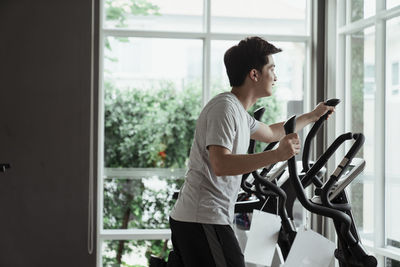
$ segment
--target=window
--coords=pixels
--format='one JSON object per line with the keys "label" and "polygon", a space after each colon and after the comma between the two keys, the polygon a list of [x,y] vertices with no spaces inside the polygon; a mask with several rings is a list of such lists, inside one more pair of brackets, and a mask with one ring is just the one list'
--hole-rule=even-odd
{"label": "window", "polygon": [[362,92],[366,95],[373,95],[375,90],[375,72],[374,65],[368,64],[366,64],[365,67],[364,74],[365,72],[364,79],[364,92]]}
{"label": "window", "polygon": [[100,49],[101,83],[103,117],[100,144],[102,157],[99,161],[99,166],[103,166],[99,183],[99,251],[98,266],[108,266],[122,264],[146,267],[149,254],[166,256],[170,250],[168,216],[174,203],[173,192],[181,186],[185,173],[196,121],[202,106],[212,97],[220,92],[230,90],[223,61],[224,52],[244,37],[258,35],[272,42],[285,51],[274,56],[278,81],[273,97],[258,102],[258,106],[268,106],[264,121],[270,123],[287,118],[290,114],[303,112],[309,93],[311,43],[309,17],[312,1],[275,1],[253,0],[244,5],[242,1],[185,0],[102,0],[101,9]]}
{"label": "window", "polygon": [[400,265],[400,261],[397,261],[390,258],[385,258],[385,267],[399,267]]}
{"label": "window", "polygon": [[394,62],[396,63],[392,63],[391,74],[392,78],[391,79],[392,90],[391,90],[392,95],[399,95],[399,86],[400,88],[399,79],[399,73],[400,75],[399,68],[399,62]]}
{"label": "window", "polygon": [[347,2],[347,7],[351,16],[351,21],[356,21],[363,18],[367,18],[372,16],[375,15],[376,9],[376,7],[375,0],[352,0]]}
{"label": "window", "polygon": [[236,0],[219,0],[217,1],[211,1],[211,32],[218,32],[232,33],[239,32],[245,33],[250,32],[253,34],[278,34],[305,35],[307,32],[307,5],[306,0],[291,1],[283,0],[278,4],[273,0],[250,0],[246,1]]}
{"label": "window", "polygon": [[344,120],[338,120],[336,125],[345,131],[362,132],[366,138],[363,148],[356,156],[365,158],[367,164],[365,170],[351,186],[350,190],[353,210],[359,231],[364,244],[378,259],[378,266],[398,266],[400,258],[400,233],[397,226],[400,222],[396,205],[400,200],[400,173],[397,166],[397,152],[400,148],[399,143],[396,139],[400,130],[398,120],[400,99],[398,94],[399,84],[399,59],[398,51],[400,44],[398,32],[400,25],[400,1],[356,0],[349,1],[337,0],[338,28],[337,45],[338,59],[336,67],[337,71],[336,79],[337,89],[336,94],[344,96],[345,102]]}
{"label": "window", "polygon": [[396,62],[392,64],[392,85],[395,86],[399,84],[399,62]]}
{"label": "window", "polygon": [[[399,62],[400,58],[398,54],[398,49],[400,46],[400,37],[397,30],[400,26],[400,17],[399,17],[386,21],[387,28],[386,41],[386,58],[388,58],[386,80],[386,108],[385,112],[386,116],[385,121],[385,156],[386,162],[385,166],[386,194],[386,241],[388,246],[395,247],[400,249],[400,230],[398,226],[400,223],[400,217],[398,214],[398,208],[396,205],[400,199],[400,171],[398,167],[398,164],[395,159],[397,157],[400,146],[400,142],[396,138],[400,132],[398,116],[400,109],[399,80]],[[391,64],[392,60],[397,60],[397,63]],[[392,64],[392,69],[388,68]]]}
{"label": "window", "polygon": [[[350,131],[356,133],[360,132],[365,134],[365,142],[363,147],[356,156],[363,158],[369,163],[373,162],[374,158],[374,130],[376,126],[374,121],[375,103],[375,95],[374,91],[375,83],[375,59],[374,55],[375,41],[375,32],[373,28],[369,28],[352,34],[350,39],[351,45],[351,57],[349,58],[351,67],[350,86],[351,112],[351,122]],[[353,204],[353,210],[355,219],[359,228],[360,234],[367,239],[373,241],[374,226],[374,182],[375,172],[373,164],[367,164],[365,170],[351,186],[351,200]]]}
{"label": "window", "polygon": [[400,1],[398,0],[386,0],[386,3],[387,9],[391,9],[392,8],[400,5]]}
{"label": "window", "polygon": [[183,0],[170,0],[166,1],[160,0],[145,1],[135,0],[104,0],[104,20],[103,24],[105,29],[123,29],[153,31],[158,31],[201,32],[203,27],[203,0],[198,0],[185,1]]}

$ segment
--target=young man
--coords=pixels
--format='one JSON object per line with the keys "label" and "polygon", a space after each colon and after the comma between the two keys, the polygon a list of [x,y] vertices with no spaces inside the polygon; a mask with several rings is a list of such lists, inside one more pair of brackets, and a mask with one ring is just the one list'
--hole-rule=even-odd
{"label": "young man", "polygon": [[[190,154],[187,175],[177,201],[170,215],[170,225],[172,233],[172,241],[174,250],[185,266],[191,267],[232,266],[245,267],[244,258],[231,226],[234,216],[234,208],[241,181],[241,175],[274,163],[286,160],[299,153],[300,143],[297,133],[290,134],[285,136],[283,122],[270,125],[257,121],[246,112],[259,98],[270,96],[277,78],[274,72],[275,65],[272,55],[282,51],[266,41],[258,37],[251,37],[241,41],[226,51],[224,61],[232,90],[218,95],[208,102],[202,111],[197,121],[195,135]],[[296,133],[308,124],[314,122],[327,112],[334,109],[321,103],[311,112],[297,117],[296,124]],[[250,138],[267,143],[280,141],[277,149],[256,154],[246,154]]]}

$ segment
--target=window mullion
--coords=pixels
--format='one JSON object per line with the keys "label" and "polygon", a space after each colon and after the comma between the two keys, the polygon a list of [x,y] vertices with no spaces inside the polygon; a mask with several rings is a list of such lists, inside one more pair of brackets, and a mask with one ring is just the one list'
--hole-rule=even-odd
{"label": "window mullion", "polygon": [[203,79],[202,102],[203,108],[210,99],[210,82],[211,76],[210,78],[211,72],[210,68],[211,52],[211,39],[210,35],[211,23],[211,0],[204,0],[204,26],[205,36],[203,40]]}
{"label": "window mullion", "polygon": [[[342,100],[346,100],[346,81],[345,77],[346,69],[346,35],[338,34],[337,39],[337,57],[336,74],[337,72],[336,81],[336,97]],[[345,132],[346,126],[345,128],[346,101],[342,103],[343,107],[336,110],[336,115],[335,136],[338,136],[344,132]],[[337,19],[337,27],[343,26],[345,22],[346,6],[344,1],[338,0]],[[339,149],[336,164],[340,164],[338,161],[342,159],[344,155],[344,149],[342,145]]]}
{"label": "window mullion", "polygon": [[[375,154],[374,162],[375,176],[375,184],[374,188],[375,204],[374,229],[375,237],[374,244],[376,248],[382,248],[386,246],[385,227],[385,45],[386,37],[385,20],[376,20],[376,35],[375,44],[376,48],[375,55],[376,68],[375,75],[376,80],[375,103],[375,135],[374,139],[375,147],[374,146]],[[385,5],[383,0],[381,4],[377,1],[376,11],[378,12],[384,9]],[[377,258],[379,266],[384,266],[384,257],[380,253]]]}
{"label": "window mullion", "polygon": [[204,107],[209,100],[210,98],[210,73],[211,73],[210,69],[211,47],[211,43],[210,39],[207,35],[204,39],[203,44],[203,80],[202,101],[202,106]]}
{"label": "window mullion", "polygon": [[211,0],[204,0],[204,22],[203,20],[204,26],[204,30],[208,35],[211,31]]}
{"label": "window mullion", "polygon": [[[345,46],[345,75],[344,73],[345,81],[345,92],[344,99],[346,100],[344,104],[345,104],[345,117],[344,128],[346,132],[351,131],[352,127],[351,114],[352,109],[351,102],[352,104],[351,97],[351,83],[352,79],[351,70],[351,66],[352,62],[351,57],[352,50],[351,52],[352,40],[351,35],[346,35],[345,38],[346,39]],[[347,148],[348,144],[346,143],[345,147]],[[343,154],[344,156],[344,151]]]}
{"label": "window mullion", "polygon": [[[351,18],[348,17],[348,14],[346,14],[346,20],[348,21],[346,24],[342,23],[338,23],[338,32],[341,34],[349,34],[357,32],[369,27],[374,26],[378,22],[382,20],[388,20],[392,18],[400,16],[400,6],[393,8],[389,10],[385,10],[383,2],[377,1],[377,8],[376,6],[377,11],[375,15],[371,17],[362,19],[352,22],[351,23]],[[351,5],[351,1],[347,1],[347,10]],[[343,2],[338,2],[341,3]]]}
{"label": "window mullion", "polygon": [[345,25],[350,24],[351,22],[351,15],[352,5],[352,1],[348,1],[342,0],[340,1],[345,1],[346,8],[345,11],[346,16],[345,19]]}

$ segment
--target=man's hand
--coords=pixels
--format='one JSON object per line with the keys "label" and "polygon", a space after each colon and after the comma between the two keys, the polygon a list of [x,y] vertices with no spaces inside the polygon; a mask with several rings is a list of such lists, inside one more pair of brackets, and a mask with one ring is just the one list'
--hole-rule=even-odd
{"label": "man's hand", "polygon": [[278,155],[279,161],[283,161],[287,160],[296,155],[300,153],[300,146],[301,148],[299,137],[297,133],[292,133],[285,136],[281,139],[279,143],[279,147],[276,150],[276,151]]}
{"label": "man's hand", "polygon": [[312,122],[313,122],[317,121],[319,118],[329,111],[331,111],[331,114],[329,114],[328,117],[329,118],[332,113],[335,111],[335,107],[331,106],[328,106],[323,103],[325,102],[320,102],[315,108],[311,113],[310,111]]}

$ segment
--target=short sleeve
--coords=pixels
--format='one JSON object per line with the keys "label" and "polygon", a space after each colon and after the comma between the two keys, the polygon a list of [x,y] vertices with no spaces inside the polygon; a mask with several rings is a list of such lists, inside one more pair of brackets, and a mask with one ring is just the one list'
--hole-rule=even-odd
{"label": "short sleeve", "polygon": [[234,139],[236,134],[236,123],[234,117],[233,109],[225,105],[216,105],[210,109],[207,115],[207,120],[206,143],[206,148],[211,145],[217,145],[222,146],[232,151]]}
{"label": "short sleeve", "polygon": [[259,126],[259,121],[257,120],[249,114],[247,113],[249,127],[250,129],[250,133],[251,135],[256,132]]}

